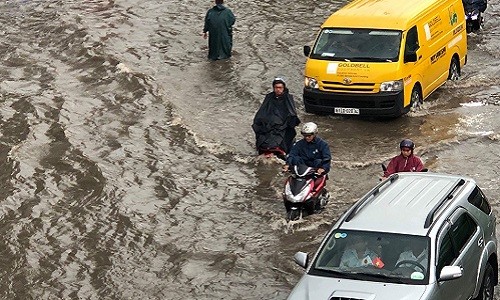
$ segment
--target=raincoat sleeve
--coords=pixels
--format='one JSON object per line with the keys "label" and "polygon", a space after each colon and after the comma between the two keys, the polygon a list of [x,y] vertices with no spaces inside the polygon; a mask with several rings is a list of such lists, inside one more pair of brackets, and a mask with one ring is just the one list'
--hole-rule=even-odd
{"label": "raincoat sleeve", "polygon": [[324,172],[328,172],[330,171],[331,163],[331,153],[329,147],[329,145],[324,141],[323,140],[321,144],[322,162],[321,167],[326,171]]}
{"label": "raincoat sleeve", "polygon": [[421,172],[424,168],[423,162],[422,161],[419,157],[415,156],[414,155],[414,159],[415,167],[414,168],[416,172]]}
{"label": "raincoat sleeve", "polygon": [[290,127],[295,127],[299,125],[301,121],[300,120],[297,115],[293,95],[287,93],[287,105],[289,110],[289,114],[287,120],[287,126]]}
{"label": "raincoat sleeve", "polygon": [[207,33],[209,29],[209,18],[210,10],[208,10],[205,16],[204,21],[203,33]]}
{"label": "raincoat sleeve", "polygon": [[397,160],[399,156],[399,155],[397,156],[392,158],[389,163],[387,167],[386,171],[384,171],[384,177],[387,177],[395,173],[396,173]]}
{"label": "raincoat sleeve", "polygon": [[267,117],[266,112],[268,105],[269,99],[266,97],[264,101],[255,115],[253,120],[252,127],[253,131],[257,134],[263,134],[267,132],[268,130],[266,127],[265,121]]}
{"label": "raincoat sleeve", "polygon": [[228,15],[227,20],[229,25],[232,26],[235,24],[236,19],[234,15],[230,9]]}
{"label": "raincoat sleeve", "polygon": [[297,145],[298,142],[294,144],[291,149],[286,160],[287,165],[292,166],[300,164],[299,158],[300,160],[299,149],[300,145]]}

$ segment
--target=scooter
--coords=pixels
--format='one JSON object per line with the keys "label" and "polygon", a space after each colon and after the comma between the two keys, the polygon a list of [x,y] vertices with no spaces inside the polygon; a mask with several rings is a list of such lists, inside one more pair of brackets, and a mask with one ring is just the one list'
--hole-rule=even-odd
{"label": "scooter", "polygon": [[289,170],[290,174],[285,183],[283,195],[284,204],[287,212],[287,220],[292,221],[297,220],[304,216],[310,215],[320,211],[327,205],[329,198],[329,194],[325,188],[327,177],[327,175],[320,175],[316,173],[317,169],[303,165],[298,165]]}

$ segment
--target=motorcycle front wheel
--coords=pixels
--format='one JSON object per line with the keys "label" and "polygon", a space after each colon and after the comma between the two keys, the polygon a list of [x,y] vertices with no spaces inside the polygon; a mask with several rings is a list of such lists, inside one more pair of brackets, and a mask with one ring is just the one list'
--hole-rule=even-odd
{"label": "motorcycle front wheel", "polygon": [[298,209],[292,209],[287,212],[287,218],[290,222],[291,221],[299,220],[301,211]]}

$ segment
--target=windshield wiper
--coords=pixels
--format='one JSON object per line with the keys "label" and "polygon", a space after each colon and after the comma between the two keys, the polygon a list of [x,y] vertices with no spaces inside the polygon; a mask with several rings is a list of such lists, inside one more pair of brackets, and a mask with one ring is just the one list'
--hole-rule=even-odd
{"label": "windshield wiper", "polygon": [[351,61],[368,62],[372,62],[370,61],[377,62],[391,62],[393,61],[387,58],[373,57],[368,57],[364,56],[362,57],[352,57],[348,59],[345,60],[347,61]]}
{"label": "windshield wiper", "polygon": [[325,272],[337,275],[344,275],[345,273],[340,271],[324,268],[314,268],[313,270]]}

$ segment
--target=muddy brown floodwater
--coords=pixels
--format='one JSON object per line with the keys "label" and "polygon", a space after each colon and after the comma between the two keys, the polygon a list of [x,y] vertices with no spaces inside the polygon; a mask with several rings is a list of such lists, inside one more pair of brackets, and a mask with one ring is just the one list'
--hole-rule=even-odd
{"label": "muddy brown floodwater", "polygon": [[[395,154],[401,138],[410,137],[417,143],[417,151],[432,171],[469,175],[476,179],[497,211],[500,201],[499,178],[500,88],[499,0],[490,0],[483,31],[469,36],[469,58],[459,82],[447,83],[432,96],[421,111],[389,122],[304,114],[301,95],[304,61],[302,45],[311,44],[322,21],[345,1],[295,1],[275,0],[226,1],[236,16],[234,55],[229,61],[208,62],[206,43],[201,37],[203,18],[212,1],[149,1],[115,0],[69,1],[11,0],[0,3],[0,233],[0,299],[285,299],[303,272],[293,261],[295,251],[314,251],[337,216],[379,180],[380,164]],[[301,120],[318,122],[321,136],[330,143],[334,161],[328,185],[333,197],[324,213],[287,225],[279,194],[284,180],[277,161],[256,159],[251,120],[276,74],[286,77],[291,93],[295,95]]]}

